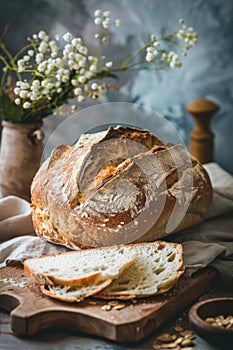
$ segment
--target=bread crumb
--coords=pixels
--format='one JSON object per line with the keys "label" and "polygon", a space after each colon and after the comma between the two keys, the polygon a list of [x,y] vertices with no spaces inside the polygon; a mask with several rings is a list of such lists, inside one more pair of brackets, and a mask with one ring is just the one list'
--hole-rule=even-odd
{"label": "bread crumb", "polygon": [[110,305],[106,304],[102,306],[101,309],[103,311],[110,311],[112,308]]}

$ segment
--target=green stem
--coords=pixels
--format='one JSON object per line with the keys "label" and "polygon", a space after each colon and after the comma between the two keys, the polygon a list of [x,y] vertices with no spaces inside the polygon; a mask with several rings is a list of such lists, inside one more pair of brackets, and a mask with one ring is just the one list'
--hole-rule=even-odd
{"label": "green stem", "polygon": [[[5,44],[4,45],[2,42],[1,47],[3,51],[7,56],[12,66],[12,69],[8,64],[8,68],[11,70],[15,70],[16,72],[17,77],[20,81],[21,79],[21,75],[18,73],[17,68],[17,64],[16,66],[15,61],[13,57],[6,47]],[[5,80],[5,77],[4,78]]]}
{"label": "green stem", "polygon": [[8,69],[12,69],[6,60],[2,55],[0,55],[0,59],[5,65]]}
{"label": "green stem", "polygon": [[13,58],[9,51],[7,49],[4,43],[0,43],[2,44],[0,45],[3,51],[6,55],[10,61],[10,62],[14,63],[12,62]]}
{"label": "green stem", "polygon": [[164,41],[168,40],[171,36],[173,36],[177,33],[177,29],[176,28],[173,32],[162,37],[157,39],[159,41],[164,40]]}
{"label": "green stem", "polygon": [[[140,67],[137,67],[139,68],[134,67],[130,69],[131,72],[135,71],[146,70],[151,70],[149,66],[144,66]],[[153,72],[155,70],[159,70],[167,68],[165,67],[157,66],[153,68]],[[122,71],[121,67],[117,67],[119,68],[114,69],[114,72],[120,72]]]}
{"label": "green stem", "polygon": [[130,70],[136,66],[137,66],[143,63],[147,63],[148,62],[144,60],[146,59],[142,59],[142,60],[136,62],[126,67],[127,70]]}
{"label": "green stem", "polygon": [[[1,86],[4,86],[5,85],[5,81],[7,73],[7,71],[4,71],[4,72],[1,79]],[[0,89],[0,91],[1,91],[1,90]]]}
{"label": "green stem", "polygon": [[103,38],[107,38],[108,34],[108,30],[106,30],[101,36],[99,41],[99,45],[97,50],[94,56],[98,59],[98,65],[99,63],[100,53],[101,53],[103,45],[104,41],[103,43]]}
{"label": "green stem", "polygon": [[[4,64],[7,69],[11,69],[11,68],[5,58],[1,55],[0,54],[0,59]],[[4,86],[5,82],[5,80],[7,72],[4,72],[1,79],[1,86]]]}
{"label": "green stem", "polygon": [[128,59],[124,61],[121,65],[122,70],[125,70],[128,63],[134,59],[137,55],[146,49],[149,45],[153,43],[154,42],[150,41],[148,42],[143,46],[132,54]]}
{"label": "green stem", "polygon": [[35,46],[37,46],[40,44],[35,44],[29,43],[31,44],[28,44],[18,51],[14,57],[13,58],[14,61],[18,59],[18,58],[23,52],[32,47],[35,48]]}

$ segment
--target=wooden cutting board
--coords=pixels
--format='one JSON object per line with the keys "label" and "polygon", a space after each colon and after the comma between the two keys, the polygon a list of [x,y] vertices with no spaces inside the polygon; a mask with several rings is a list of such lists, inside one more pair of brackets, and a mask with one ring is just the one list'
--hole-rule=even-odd
{"label": "wooden cutting board", "polygon": [[106,311],[100,309],[107,302],[91,298],[83,302],[70,304],[58,301],[45,296],[40,292],[39,288],[28,281],[23,272],[23,269],[14,267],[7,267],[0,270],[0,307],[11,312],[11,323],[12,331],[18,336],[30,336],[41,330],[53,327],[60,327],[79,331],[87,334],[100,336],[114,341],[123,342],[135,342],[142,339],[167,321],[175,314],[205,292],[210,289],[213,282],[216,276],[216,272],[210,268],[197,273],[191,278],[181,278],[172,290],[162,295],[143,299],[134,304],[128,301],[123,309]]}

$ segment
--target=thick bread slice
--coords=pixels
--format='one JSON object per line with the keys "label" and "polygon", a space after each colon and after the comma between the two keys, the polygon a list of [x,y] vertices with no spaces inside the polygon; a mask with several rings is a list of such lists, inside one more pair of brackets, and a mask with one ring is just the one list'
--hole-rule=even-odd
{"label": "thick bread slice", "polygon": [[107,247],[103,248],[81,250],[73,252],[61,253],[38,257],[37,258],[27,259],[24,263],[24,268],[25,272],[29,278],[34,278],[37,283],[49,285],[57,284],[81,286],[85,286],[91,284],[117,278],[122,271],[132,263],[136,256],[136,251],[130,246],[120,246]]}
{"label": "thick bread slice", "polygon": [[111,282],[112,280],[110,279],[108,280],[100,283],[96,283],[88,286],[84,286],[76,287],[78,286],[58,285],[41,285],[40,288],[42,293],[52,298],[67,302],[79,302],[83,300],[85,298],[94,295],[98,293],[108,286]]}
{"label": "thick bread slice", "polygon": [[118,279],[113,281],[110,286],[95,296],[106,299],[127,299],[144,297],[163,293],[169,290],[184,273],[184,269],[182,261],[182,245],[180,244],[170,243],[159,241],[152,243],[145,243],[132,245],[137,252],[137,256],[132,265],[127,268],[119,277]]}

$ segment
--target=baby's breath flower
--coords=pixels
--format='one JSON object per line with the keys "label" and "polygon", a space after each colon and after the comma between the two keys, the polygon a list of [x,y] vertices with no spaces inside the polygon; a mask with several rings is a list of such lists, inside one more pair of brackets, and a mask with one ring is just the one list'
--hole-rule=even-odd
{"label": "baby's breath flower", "polygon": [[41,53],[40,53],[36,55],[36,63],[38,64],[42,62],[44,58],[43,54]]}
{"label": "baby's breath flower", "polygon": [[30,56],[29,55],[25,55],[24,57],[23,55],[23,60],[26,62],[30,60]]}
{"label": "baby's breath flower", "polygon": [[95,17],[94,23],[97,25],[101,25],[102,23],[102,18],[98,17],[96,19]]}
{"label": "baby's breath flower", "polygon": [[46,52],[48,48],[48,44],[46,42],[42,41],[39,46],[38,49],[39,52],[41,53],[45,53]]}
{"label": "baby's breath flower", "polygon": [[83,102],[85,99],[86,98],[82,95],[79,95],[77,98],[78,103],[79,102]]}
{"label": "baby's breath flower", "polygon": [[92,72],[96,72],[97,68],[96,69],[96,65],[92,64],[89,68],[90,71]]}
{"label": "baby's breath flower", "polygon": [[108,17],[111,16],[111,12],[109,11],[104,11],[103,14],[104,17]]}
{"label": "baby's breath flower", "polygon": [[79,76],[78,79],[79,83],[84,84],[86,81],[86,77],[84,76]]}
{"label": "baby's breath flower", "polygon": [[48,43],[51,48],[52,48],[56,47],[57,49],[57,44],[55,40],[50,40],[52,41],[48,41],[50,42]]}
{"label": "baby's breath flower", "polygon": [[68,55],[68,57],[71,61],[72,60],[76,57],[75,56],[74,52],[70,52]]}
{"label": "baby's breath flower", "polygon": [[34,81],[33,79],[32,86],[36,87],[40,87],[40,81],[37,79],[35,79]]}
{"label": "baby's breath flower", "polygon": [[[38,34],[39,39],[44,40],[46,37],[47,36],[45,31],[40,31]],[[35,38],[37,38],[36,34],[35,33]]]}
{"label": "baby's breath flower", "polygon": [[71,33],[67,32],[67,33],[63,35],[63,39],[67,42],[68,42],[68,43],[72,41],[73,37],[73,35]]}
{"label": "baby's breath flower", "polygon": [[111,61],[107,62],[106,61],[105,65],[107,68],[111,68],[113,66],[113,62]]}
{"label": "baby's breath flower", "polygon": [[42,61],[44,62],[39,63],[38,67],[38,71],[42,73],[43,72],[46,70],[47,66],[47,62],[46,61]]}
{"label": "baby's breath flower", "polygon": [[151,62],[153,60],[155,56],[154,57],[153,53],[149,52],[147,52],[146,56],[146,60],[147,62]]}
{"label": "baby's breath flower", "polygon": [[57,51],[53,51],[51,54],[52,59],[53,58],[56,58],[58,56],[58,52]]}
{"label": "baby's breath flower", "polygon": [[29,88],[30,87],[29,83],[25,80],[24,81],[20,81],[19,83],[19,87],[22,89],[26,89],[25,90]]}
{"label": "baby's breath flower", "polygon": [[[154,41],[153,46],[151,46],[147,47],[146,52],[146,56],[145,58],[147,62],[152,62],[154,60],[158,53],[158,50],[155,48],[160,44],[155,42]],[[158,45],[155,45],[156,44]]]}
{"label": "baby's breath flower", "polygon": [[29,56],[32,57],[34,56],[34,50],[29,50],[28,53]]}
{"label": "baby's breath flower", "polygon": [[83,46],[80,46],[79,51],[81,54],[86,55],[88,54],[88,50],[87,47]]}
{"label": "baby's breath flower", "polygon": [[27,101],[25,103],[24,101],[23,108],[25,109],[29,109],[31,107],[31,103]]}
{"label": "baby's breath flower", "polygon": [[97,32],[94,36],[95,39],[99,39],[100,36]]}
{"label": "baby's breath flower", "polygon": [[14,88],[14,91],[15,95],[19,95],[20,91],[21,91],[19,87],[15,87],[17,88]]}
{"label": "baby's breath flower", "polygon": [[63,66],[63,62],[61,58],[56,58],[55,63],[56,67],[58,68],[62,68]]}
{"label": "baby's breath flower", "polygon": [[112,22],[111,17],[110,19],[109,17],[105,19],[102,24],[105,29],[108,29],[110,25]]}
{"label": "baby's breath flower", "polygon": [[18,105],[22,104],[21,103],[21,102],[20,98],[16,98],[15,100],[15,104]]}
{"label": "baby's breath flower", "polygon": [[94,16],[97,17],[101,17],[103,14],[101,10],[99,9],[98,9],[94,12]]}
{"label": "baby's breath flower", "polygon": [[72,112],[74,112],[76,109],[77,108],[76,105],[71,105],[70,107]]}
{"label": "baby's breath flower", "polygon": [[178,30],[177,35],[176,33],[177,38],[185,43],[185,49],[188,50],[194,46],[197,42],[198,38],[197,39],[197,34],[193,28],[191,27],[190,26],[187,30],[186,27],[183,23],[185,22],[180,23],[184,25],[182,25],[182,29]]}
{"label": "baby's breath flower", "polygon": [[19,94],[20,98],[26,98],[27,96],[27,90],[21,90]]}
{"label": "baby's breath flower", "polygon": [[120,27],[121,25],[121,20],[120,19],[116,19],[115,22],[116,27]]}
{"label": "baby's breath flower", "polygon": [[93,76],[93,72],[87,71],[86,71],[85,75],[86,79],[91,79]]}
{"label": "baby's breath flower", "polygon": [[19,59],[21,60],[18,60],[17,64],[18,68],[18,72],[23,72],[25,68],[25,61],[23,59]]}
{"label": "baby's breath flower", "polygon": [[73,79],[72,78],[71,83],[74,87],[78,85],[78,81],[76,79]]}
{"label": "baby's breath flower", "polygon": [[79,46],[78,45],[82,44],[82,40],[79,38],[73,38],[71,42],[71,44],[75,47]]}
{"label": "baby's breath flower", "polygon": [[63,54],[67,57],[69,53],[74,51],[74,47],[70,44],[66,44],[68,45],[65,45],[63,52]]}
{"label": "baby's breath flower", "polygon": [[97,83],[92,83],[91,88],[93,90],[97,90],[99,86],[98,85]]}
{"label": "baby's breath flower", "polygon": [[79,88],[75,88],[74,91],[74,95],[77,96],[82,94],[82,88],[78,87]]}

